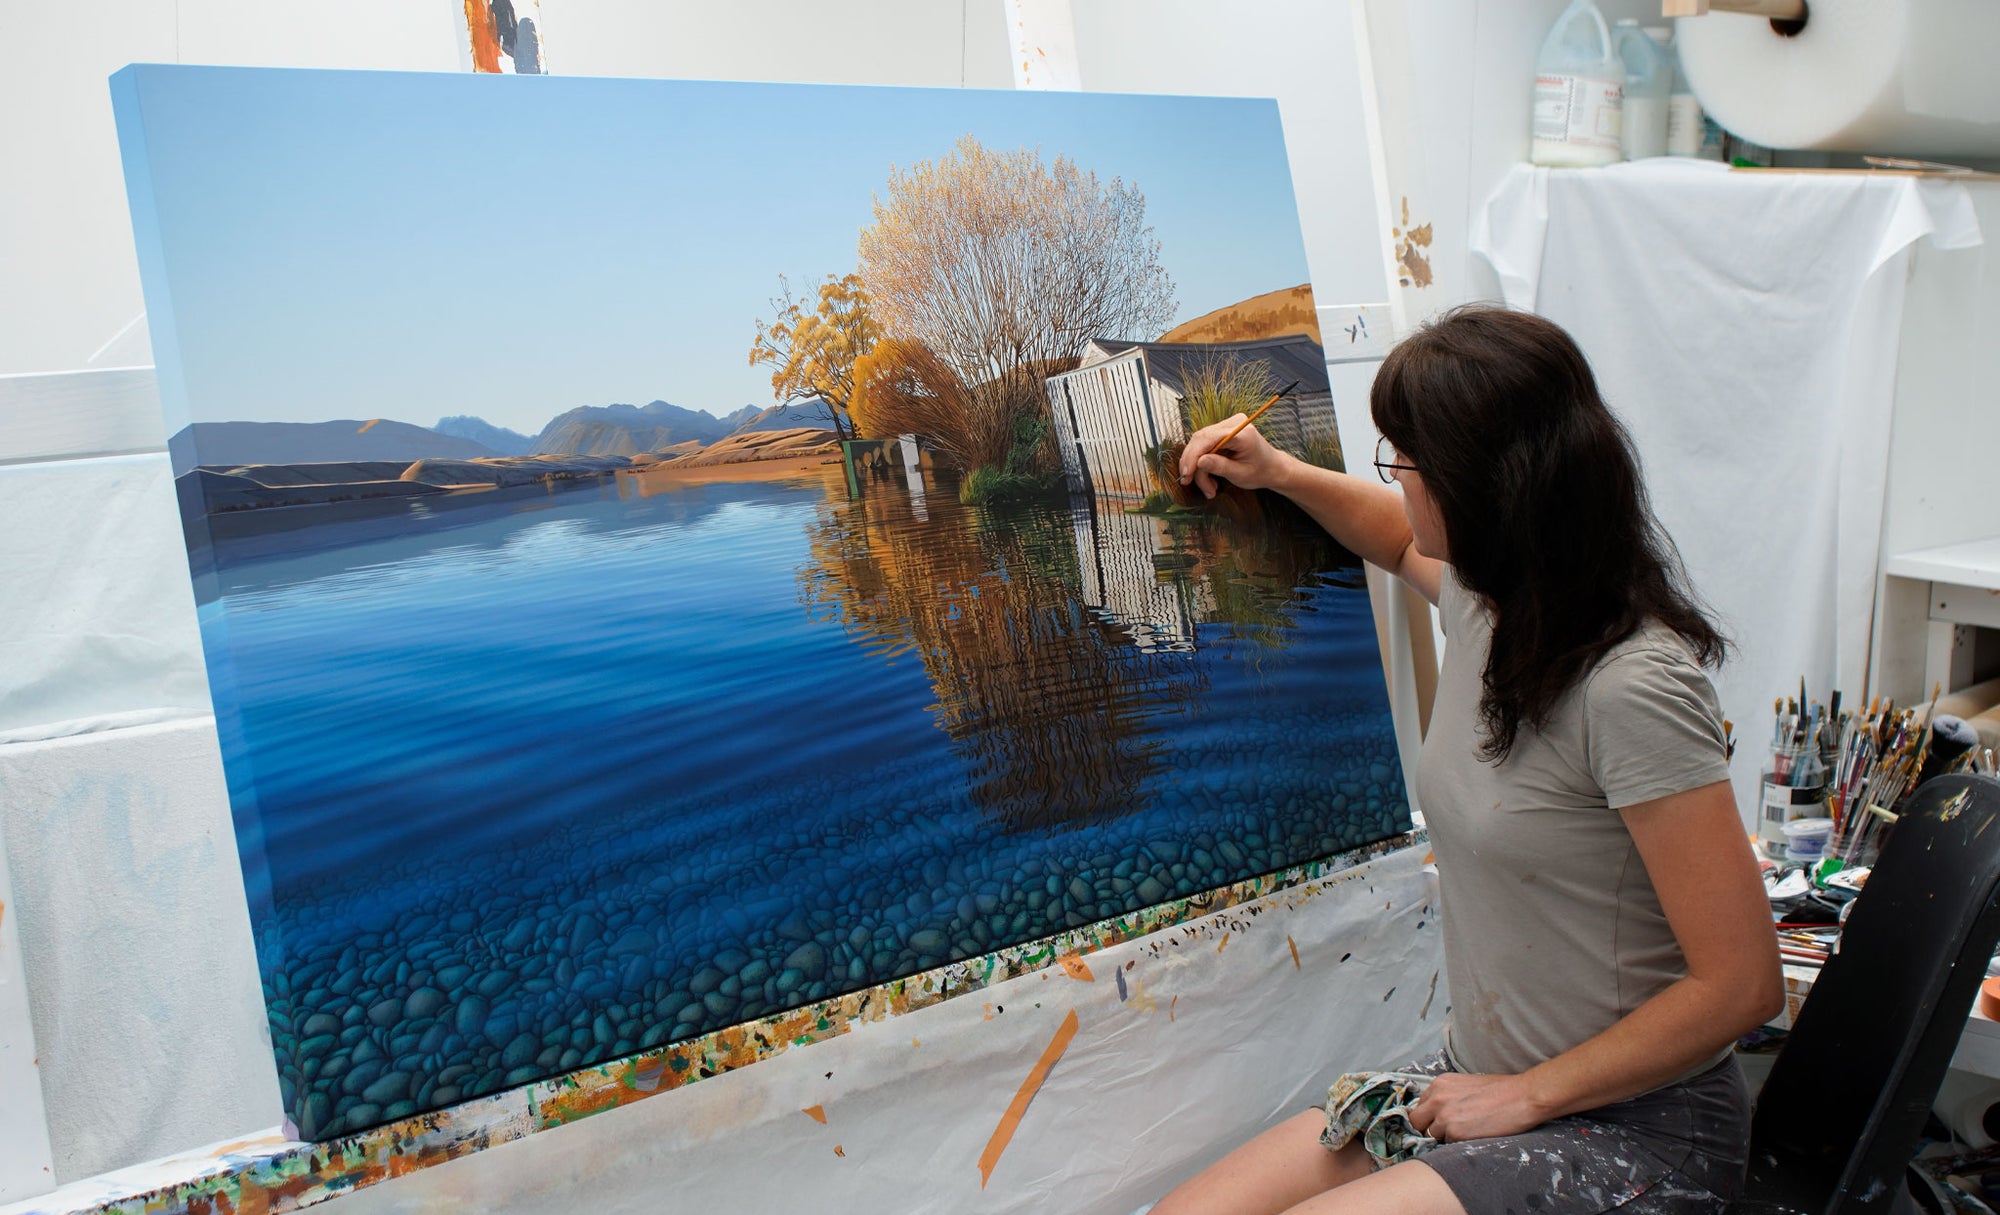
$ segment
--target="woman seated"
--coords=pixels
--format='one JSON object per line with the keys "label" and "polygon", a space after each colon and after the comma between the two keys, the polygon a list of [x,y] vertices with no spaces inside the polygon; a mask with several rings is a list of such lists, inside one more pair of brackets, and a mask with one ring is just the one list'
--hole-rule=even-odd
{"label": "woman seated", "polygon": [[1725,643],[1688,588],[1675,551],[1652,517],[1629,438],[1600,397],[1583,354],[1557,325],[1531,315],[1475,306],[1448,313],[1402,341],[1381,366],[1370,396],[1383,483],[1303,464],[1248,429],[1219,449],[1237,418],[1194,434],[1181,461],[1182,478],[1212,497],[1218,480],[1289,495],[1349,549],[1406,582],[1439,608],[1448,642],[1414,784],[1437,858],[1450,1011],[1441,1052],[1391,1068],[1435,1076],[1409,1113],[1412,1125],[1438,1143],[1416,1159],[1379,1169],[1357,1142],[1329,1151],[1324,1111],[1302,1112],[1243,1145],[1159,1202],[1152,1215],[1385,1212],[1491,1215],[1718,1211],[1740,1191],[1748,1141],[1748,1095],[1729,1048],[1783,1005],[1779,960],[1765,894],[1728,781],[1723,724],[1705,667],[1720,662]]}

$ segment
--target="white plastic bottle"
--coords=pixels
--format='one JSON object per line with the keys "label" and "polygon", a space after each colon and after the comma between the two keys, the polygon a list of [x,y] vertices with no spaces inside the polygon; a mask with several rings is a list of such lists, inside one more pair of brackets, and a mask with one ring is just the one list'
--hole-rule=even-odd
{"label": "white plastic bottle", "polygon": [[1572,0],[1548,33],[1539,53],[1533,96],[1531,160],[1538,165],[1579,166],[1610,164],[1621,159],[1622,104],[1626,68],[1614,49],[1609,26],[1592,0]]}
{"label": "white plastic bottle", "polygon": [[[1699,103],[1680,68],[1677,54],[1670,49],[1673,82],[1668,100],[1667,155],[1700,158],[1705,156],[1704,148],[1709,124]],[[1720,158],[1719,141],[1709,159]]]}
{"label": "white plastic bottle", "polygon": [[1622,108],[1622,150],[1627,161],[1666,155],[1667,146],[1668,106],[1674,78],[1673,63],[1649,30],[1642,30],[1636,20],[1624,19],[1613,28],[1614,44],[1626,68]]}

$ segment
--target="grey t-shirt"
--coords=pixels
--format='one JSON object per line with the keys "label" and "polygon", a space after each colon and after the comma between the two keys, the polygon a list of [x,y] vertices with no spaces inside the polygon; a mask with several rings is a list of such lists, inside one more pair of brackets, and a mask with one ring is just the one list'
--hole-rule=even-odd
{"label": "grey t-shirt", "polygon": [[1492,624],[1485,602],[1461,586],[1447,566],[1439,606],[1448,639],[1430,724],[1418,766],[1417,789],[1436,855],[1442,892],[1441,922],[1451,1002],[1445,1040],[1457,1067],[1472,1073],[1518,1074],[1596,1035],[1686,973],[1686,964],[1619,809],[1728,779],[1721,715],[1711,683],[1679,636],[1655,624],[1614,647],[1560,702],[1544,730],[1522,729],[1509,756],[1497,765],[1480,759],[1479,701]]}

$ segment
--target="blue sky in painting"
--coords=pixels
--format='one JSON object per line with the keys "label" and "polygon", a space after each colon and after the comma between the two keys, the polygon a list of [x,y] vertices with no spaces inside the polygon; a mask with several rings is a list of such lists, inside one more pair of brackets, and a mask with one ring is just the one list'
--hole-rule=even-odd
{"label": "blue sky in painting", "polygon": [[663,399],[718,414],[771,401],[768,369],[747,365],[747,350],[782,273],[801,286],[855,267],[855,241],[891,168],[941,156],[966,132],[995,147],[1029,146],[1141,187],[1184,320],[1251,295],[1307,281],[1306,263],[1275,104],[1250,100],[622,80],[146,67],[137,73],[151,188],[171,298],[173,338],[156,320],[154,341],[177,340],[193,420],[314,421],[382,416],[423,425],[462,412],[533,434],[553,415],[577,406]]}

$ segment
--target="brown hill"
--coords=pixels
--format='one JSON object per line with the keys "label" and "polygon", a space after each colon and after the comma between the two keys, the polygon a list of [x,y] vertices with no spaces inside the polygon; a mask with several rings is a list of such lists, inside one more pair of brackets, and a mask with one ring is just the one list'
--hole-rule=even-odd
{"label": "brown hill", "polygon": [[670,463],[675,467],[699,467],[820,455],[838,454],[839,442],[829,430],[808,427],[761,431],[740,431]]}
{"label": "brown hill", "polygon": [[1159,340],[1163,342],[1205,343],[1252,340],[1304,334],[1316,342],[1321,341],[1312,292],[1309,283],[1290,288],[1266,293],[1187,321],[1164,334]]}

